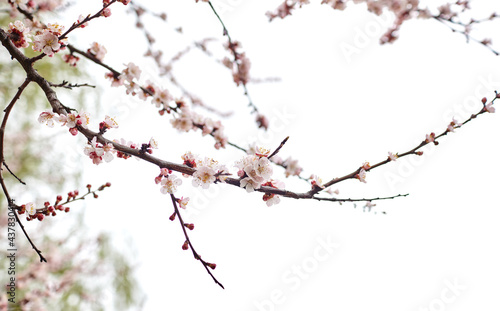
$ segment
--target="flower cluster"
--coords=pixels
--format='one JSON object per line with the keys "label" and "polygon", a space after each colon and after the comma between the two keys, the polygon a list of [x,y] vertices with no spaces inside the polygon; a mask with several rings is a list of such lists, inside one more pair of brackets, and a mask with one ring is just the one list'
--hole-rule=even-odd
{"label": "flower cluster", "polygon": [[193,179],[192,183],[194,187],[200,186],[205,189],[209,188],[210,184],[218,182],[224,182],[230,174],[226,166],[220,164],[215,160],[211,158],[206,157],[202,160],[195,155],[194,156],[190,151],[181,156],[184,162],[182,163],[187,166],[192,168],[196,168],[196,171],[192,174]]}
{"label": "flower cluster", "polygon": [[[168,194],[166,193],[172,194],[176,192],[178,186],[182,184],[182,180],[178,178],[174,174],[173,176],[172,171],[166,168],[161,168],[160,174],[155,178],[155,183],[157,184],[161,184],[160,192],[164,194]],[[187,204],[188,199],[184,203],[184,209]]]}
{"label": "flower cluster", "polygon": [[261,185],[270,181],[271,181],[271,176],[273,172],[273,169],[271,165],[271,161],[267,157],[269,153],[268,151],[261,150],[261,152],[246,156],[241,160],[236,162],[234,166],[238,168],[238,175],[241,179],[240,180],[240,187],[246,188],[247,192],[251,192],[261,187]]}
{"label": "flower cluster", "polygon": [[225,47],[233,54],[235,60],[230,60],[229,58],[225,57],[222,62],[226,67],[232,70],[234,82],[239,86],[241,84],[246,85],[250,79],[249,71],[251,66],[250,60],[246,56],[244,52],[237,51],[241,46],[238,41],[233,41],[227,43]]}
{"label": "flower cluster", "polygon": [[[268,187],[278,189],[284,189],[285,187],[283,182],[271,179],[273,171],[270,159],[269,161],[270,150],[253,146],[251,146],[248,152],[251,153],[235,163],[235,167],[239,169],[237,174],[240,178],[240,187],[245,188],[247,192],[251,192],[262,187]],[[279,196],[271,192],[265,192],[263,199],[269,207],[280,202]],[[279,162],[283,162],[280,159]]]}
{"label": "flower cluster", "polygon": [[116,152],[112,144],[108,143],[104,145],[98,142],[97,141],[97,137],[94,137],[88,144],[84,149],[84,154],[88,156],[92,159],[93,163],[97,165],[104,161],[109,162],[114,159],[113,153]]}
{"label": "flower cluster", "polygon": [[175,100],[175,106],[170,106],[169,103],[174,101],[173,97],[167,89],[160,88],[148,80],[146,85],[141,87],[138,82],[141,74],[141,69],[133,63],[129,63],[123,71],[117,76],[112,72],[107,73],[106,77],[112,80],[112,86],[118,86],[125,85],[127,94],[138,95],[141,99],[145,100],[151,97],[153,103],[159,110],[160,115],[174,111],[176,113],[174,117],[171,121],[173,127],[182,132],[187,132],[201,129],[203,135],[212,135],[216,141],[215,146],[216,149],[225,148],[227,144],[228,139],[224,132],[224,128],[220,121],[215,121],[210,118],[202,116],[191,110],[185,102],[181,99]]}
{"label": "flower cluster", "polygon": [[140,88],[137,82],[140,78],[142,70],[138,66],[131,62],[126,65],[126,67],[119,76],[115,76],[112,72],[107,73],[106,78],[112,79],[112,86],[115,87],[123,85],[126,87],[126,93],[134,96]]}
{"label": "flower cluster", "polygon": [[59,123],[63,126],[66,125],[69,129],[69,130],[72,135],[76,135],[78,133],[77,126],[80,126],[86,129],[89,123],[89,117],[87,113],[83,111],[79,113],[70,113],[66,115],[62,115],[56,114],[49,110],[48,110],[41,113],[38,118],[38,122],[43,123],[50,127],[54,126],[55,122]]}
{"label": "flower cluster", "polygon": [[224,127],[220,121],[215,121],[208,117],[204,117],[189,109],[189,107],[182,101],[177,101],[177,105],[179,109],[179,115],[172,119],[171,123],[173,127],[182,132],[182,131],[187,132],[191,130],[196,130],[201,129],[203,136],[208,135],[213,136],[216,141],[215,146],[216,149],[225,148],[227,144],[228,139],[224,132]]}
{"label": "flower cluster", "polygon": [[34,51],[42,52],[51,57],[57,52],[64,48],[65,43],[67,39],[59,40],[59,39],[64,29],[64,27],[56,23],[52,24],[48,24],[46,28],[39,32],[34,36],[33,46],[32,47]]}

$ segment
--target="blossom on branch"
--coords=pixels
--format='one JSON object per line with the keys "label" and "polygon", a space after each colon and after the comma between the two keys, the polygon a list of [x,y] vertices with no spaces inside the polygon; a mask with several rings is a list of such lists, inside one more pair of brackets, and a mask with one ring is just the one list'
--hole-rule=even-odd
{"label": "blossom on branch", "polygon": [[178,178],[174,175],[170,174],[161,180],[161,185],[160,192],[164,194],[168,194],[166,193],[172,194],[176,192],[178,186],[182,184],[182,180]]}
{"label": "blossom on branch", "polygon": [[177,201],[180,207],[184,209],[186,209],[187,205],[189,202],[190,198],[188,197],[184,198],[184,197],[179,198],[181,199],[177,199]]}
{"label": "blossom on branch", "polygon": [[270,160],[265,156],[261,156],[255,155],[249,155],[234,164],[239,169],[238,174],[241,178],[240,183],[240,187],[246,188],[247,192],[251,192],[261,187],[261,185],[269,181],[273,172]]}
{"label": "blossom on branch", "polygon": [[366,171],[362,168],[361,168],[358,174],[355,175],[355,178],[359,179],[360,182],[366,183]]}
{"label": "blossom on branch", "polygon": [[396,161],[396,160],[398,157],[398,155],[396,154],[391,153],[393,152],[388,152],[389,156],[388,154],[388,159],[391,161]]}
{"label": "blossom on branch", "polygon": [[454,132],[454,129],[459,127],[462,126],[462,123],[459,123],[454,117],[448,126],[447,129],[448,132]]}
{"label": "blossom on branch", "polygon": [[84,149],[84,153],[92,159],[93,163],[97,165],[103,162],[102,161],[110,162],[114,158],[113,155],[114,150],[113,145],[109,143],[104,146],[97,142],[97,137],[95,136],[88,144]]}
{"label": "blossom on branch", "polygon": [[50,127],[53,127],[54,125],[54,119],[55,115],[52,111],[48,110],[41,113],[38,118],[38,122],[44,124],[45,124]]}
{"label": "blossom on branch", "polygon": [[[220,164],[213,159],[209,158],[205,158],[202,161],[196,160],[195,168],[196,166],[197,168],[196,172],[192,175],[193,179],[192,183],[194,187],[200,186],[205,189],[209,188],[210,184],[215,183],[218,181],[222,182],[226,179],[229,174],[228,170],[225,166]],[[186,158],[186,153],[183,158]]]}
{"label": "blossom on branch", "polygon": [[102,45],[96,42],[93,42],[91,46],[87,51],[90,54],[94,56],[97,60],[102,61],[107,52],[106,48]]}
{"label": "blossom on branch", "polygon": [[326,187],[323,184],[322,179],[320,178],[316,175],[311,175],[310,180],[311,178],[311,185],[314,190],[316,188],[323,189]]}
{"label": "blossom on branch", "polygon": [[495,111],[495,107],[491,106],[494,104],[490,102],[491,103],[489,103],[484,106],[484,110],[490,113],[494,113]]}
{"label": "blossom on branch", "polygon": [[25,204],[25,208],[28,213],[28,214],[32,216],[36,214],[36,207],[34,203],[32,202]]}
{"label": "blossom on branch", "polygon": [[29,46],[29,42],[31,42],[29,31],[30,31],[30,28],[26,27],[21,21],[18,20],[13,23],[9,23],[9,28],[8,30],[9,36],[14,45],[18,48],[26,48]]}

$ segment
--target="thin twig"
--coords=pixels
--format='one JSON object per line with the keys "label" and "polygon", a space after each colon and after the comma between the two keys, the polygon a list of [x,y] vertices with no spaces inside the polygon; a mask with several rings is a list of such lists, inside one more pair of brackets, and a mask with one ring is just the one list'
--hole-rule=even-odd
{"label": "thin twig", "polygon": [[[26,78],[22,85],[18,89],[18,91],[4,111],[4,116],[0,128],[0,183],[3,191],[6,197],[8,204],[8,208],[13,211],[16,221],[20,226],[23,232],[34,250],[36,251],[40,258],[40,262],[47,262],[41,251],[37,248],[29,236],[18,216],[16,210],[19,208],[14,204],[14,200],[10,196],[4,180],[2,171],[2,166],[5,162],[4,153],[4,146],[5,130],[8,118],[13,107],[20,97],[22,93],[31,81],[29,78]],[[3,39],[1,43],[4,43]]]}
{"label": "thin twig", "polygon": [[[219,21],[223,28],[223,35],[228,37],[228,47],[231,51],[233,53],[234,59],[234,63],[236,64],[238,71],[239,74],[240,70],[240,66],[238,62],[239,56],[240,54],[236,51],[235,46],[232,40],[228,30],[226,26],[221,18],[210,1],[208,1],[208,3],[213,12]],[[247,98],[249,102],[248,106],[252,108],[252,113],[259,113],[257,106],[254,104],[252,100],[245,81],[241,81],[244,90],[244,94]]]}
{"label": "thin twig", "polygon": [[405,194],[400,194],[392,196],[385,197],[367,198],[348,198],[344,199],[340,198],[332,198],[318,197],[314,196],[313,199],[315,200],[322,201],[343,202],[361,202],[359,201],[368,202],[382,200],[394,199],[400,197],[405,197],[409,195],[409,193]]}
{"label": "thin twig", "polygon": [[[356,175],[360,173],[362,166],[351,173],[339,178],[335,178],[324,184],[325,188],[327,188],[334,184],[338,183],[345,180],[350,179],[356,178]],[[421,155],[417,151],[426,145],[431,143],[431,141],[424,140],[420,144],[408,151],[401,153],[396,154],[397,158],[399,158],[410,155]],[[456,126],[455,125],[455,129],[460,128],[467,123],[478,117],[480,115],[486,112],[485,103],[479,112],[473,114],[460,125]],[[392,161],[391,159],[387,158],[386,160],[382,161],[370,166],[369,168],[364,170],[367,172]],[[434,137],[434,141],[436,141],[440,138],[448,134],[450,131],[447,129],[440,134]],[[318,188],[314,188],[308,193],[315,194],[319,192],[324,189]],[[495,91],[495,97],[491,101],[491,105],[499,98],[499,94]]]}
{"label": "thin twig", "polygon": [[63,80],[63,82],[59,84],[50,83],[51,86],[54,87],[62,87],[67,89],[71,89],[75,87],[89,87],[94,88],[97,86],[86,84],[88,83],[80,84],[74,84],[70,83],[67,81]]}
{"label": "thin twig", "polygon": [[178,208],[177,205],[177,200],[173,194],[170,194],[173,206],[174,206],[175,212],[178,218],[182,228],[185,237],[187,242],[188,243],[191,250],[195,259],[200,261],[201,262],[208,273],[212,278],[216,284],[217,284],[224,289],[224,286],[217,280],[209,269],[209,263],[203,260],[199,254],[195,251],[187,233],[185,225]]}
{"label": "thin twig", "polygon": [[287,136],[280,144],[273,153],[269,156],[268,155],[268,159],[272,158],[273,156],[277,154],[288,140],[289,138],[289,136]]}
{"label": "thin twig", "polygon": [[3,163],[3,167],[4,165],[5,167],[13,177],[17,179],[21,184],[25,185],[27,184],[23,181],[17,176],[12,172],[5,161],[4,159]]}

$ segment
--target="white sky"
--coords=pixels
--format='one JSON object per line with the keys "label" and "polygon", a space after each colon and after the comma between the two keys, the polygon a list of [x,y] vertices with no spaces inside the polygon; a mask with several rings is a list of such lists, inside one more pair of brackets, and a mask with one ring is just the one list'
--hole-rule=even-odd
{"label": "white sky", "polygon": [[[153,181],[159,169],[134,159],[93,166],[86,160],[84,181],[97,185],[109,181],[114,185],[85,208],[86,222],[96,231],[112,231],[117,244],[134,248],[132,259],[138,264],[137,276],[148,297],[144,310],[196,309],[239,310],[455,310],[492,310],[500,306],[497,295],[500,289],[498,205],[499,146],[500,128],[497,114],[487,114],[441,140],[439,146],[426,148],[422,158],[404,158],[368,173],[366,185],[352,180],[337,185],[341,197],[365,198],[410,193],[409,197],[376,202],[375,213],[364,213],[353,205],[283,199],[278,206],[267,207],[259,194],[249,194],[235,187],[212,186],[210,190],[193,189],[187,178],[176,195],[192,197],[185,220],[196,225],[190,236],[197,251],[208,261],[218,263],[214,274],[227,289],[221,290],[189,252],[180,250],[184,239],[178,223],[167,220],[173,210],[168,196],[162,195]],[[429,132],[442,132],[454,115],[459,122],[478,110],[482,95],[491,98],[495,87],[500,88],[500,59],[479,44],[466,44],[464,38],[436,22],[420,20],[404,23],[400,38],[392,45],[380,46],[377,41],[385,29],[361,4],[341,12],[312,3],[285,19],[268,23],[264,13],[276,7],[280,1],[219,0],[226,8],[220,12],[233,38],[241,42],[252,63],[251,75],[258,78],[279,77],[281,82],[248,86],[255,104],[271,119],[274,126],[265,136],[248,115],[247,100],[232,82],[228,71],[195,50],[174,66],[174,73],[183,84],[215,108],[236,113],[232,118],[223,120],[229,140],[243,144],[256,139],[272,150],[287,136],[291,137],[279,155],[298,159],[306,174],[316,173],[326,181],[352,172],[365,161],[376,163],[387,158],[387,152],[404,152],[416,146]],[[194,133],[178,135],[165,117],[159,117],[152,105],[124,96],[124,89],[108,90],[103,70],[91,66],[103,94],[95,124],[107,114],[116,117],[121,127],[107,136],[145,142],[153,135],[161,146],[156,155],[174,162],[181,162],[180,155],[187,151],[214,158],[230,166],[244,154],[235,150],[215,151],[212,139]],[[191,42],[206,37],[221,39],[222,29],[206,3],[179,1],[147,1],[149,8],[168,13],[167,25],[146,19],[168,58]],[[150,62],[141,60],[145,47],[142,35],[129,26],[122,5],[115,5],[111,19],[96,22],[73,37],[83,49],[96,40],[109,49],[105,61],[118,69],[130,60],[142,66],[144,77],[170,88],[169,83],[156,77]],[[368,30],[365,45],[348,61],[340,46],[354,45],[360,33]],[[287,188],[301,192],[309,190],[305,182],[286,179]],[[495,28],[481,30],[479,38],[499,33]],[[171,29],[183,25],[185,36],[179,36]],[[283,180],[282,169],[275,168],[276,177]],[[90,7],[76,12],[85,14],[96,11]],[[209,45],[219,51],[220,42]],[[75,150],[83,149],[83,138]]]}

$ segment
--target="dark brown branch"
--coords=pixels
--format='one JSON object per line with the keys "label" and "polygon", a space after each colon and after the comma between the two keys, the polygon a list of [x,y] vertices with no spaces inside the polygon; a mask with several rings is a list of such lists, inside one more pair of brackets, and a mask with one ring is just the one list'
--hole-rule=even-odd
{"label": "dark brown branch", "polygon": [[[0,128],[0,183],[7,200],[9,209],[12,210],[16,220],[33,249],[36,251],[39,256],[41,262],[47,262],[41,251],[39,250],[30,238],[28,234],[18,216],[16,210],[18,207],[14,204],[14,200],[10,196],[4,180],[2,170],[2,166],[5,162],[4,153],[4,146],[5,130],[8,118],[13,107],[20,97],[22,93],[27,86],[31,82],[29,78],[26,78],[22,85],[18,89],[18,91],[7,107],[5,108],[4,113],[5,113]],[[2,39],[2,44],[4,44],[4,38],[0,36],[0,39]],[[1,36],[3,30],[0,29],[0,34]]]}
{"label": "dark brown branch", "polygon": [[17,179],[21,184],[25,185],[27,184],[23,181],[16,175],[12,172],[5,161],[4,159],[3,164],[3,165],[13,177]]}
{"label": "dark brown branch", "polygon": [[356,199],[350,198],[343,199],[339,198],[332,198],[318,197],[314,196],[313,199],[320,201],[342,202],[361,202],[359,201],[368,202],[382,200],[394,199],[400,197],[405,197],[409,195],[408,193],[406,194],[400,194],[392,196],[386,197],[366,198],[360,198]]}
{"label": "dark brown branch", "polygon": [[268,159],[272,158],[273,156],[277,154],[288,140],[289,138],[289,136],[287,136],[280,144],[272,154],[268,156]]}
{"label": "dark brown branch", "polygon": [[59,84],[50,83],[51,86],[54,87],[62,87],[67,89],[71,89],[75,87],[89,87],[94,88],[97,86],[86,84],[88,83],[80,84],[74,84],[70,83],[67,81],[63,80],[63,82]]}
{"label": "dark brown branch", "polygon": [[209,267],[210,263],[207,262],[202,259],[200,255],[196,252],[189,237],[187,233],[185,224],[179,211],[177,204],[177,200],[173,194],[170,194],[173,206],[174,206],[175,213],[177,216],[181,225],[183,232],[187,242],[188,243],[191,250],[195,259],[200,261],[201,262],[208,273],[212,278],[216,284],[217,284],[224,289],[224,286],[217,280],[209,269]]}

